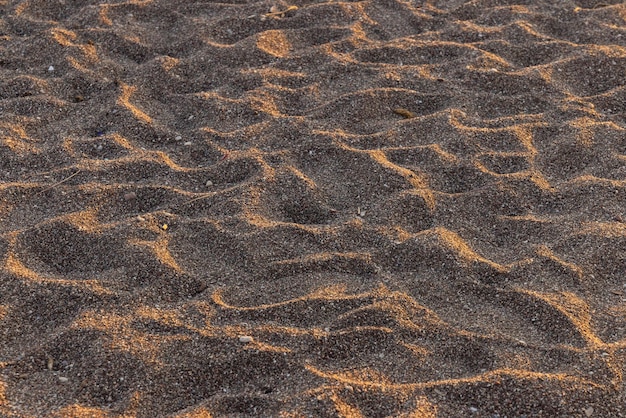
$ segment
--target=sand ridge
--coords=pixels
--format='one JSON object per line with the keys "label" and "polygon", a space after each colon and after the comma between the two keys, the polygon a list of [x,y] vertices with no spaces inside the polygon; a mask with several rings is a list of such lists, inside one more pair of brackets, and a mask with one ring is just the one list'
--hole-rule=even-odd
{"label": "sand ridge", "polygon": [[626,416],[623,375],[626,358],[626,107],[626,7],[619,1],[430,0],[330,1],[3,0],[0,7],[0,415],[12,417],[49,416],[203,417],[207,416],[480,417],[547,416]]}

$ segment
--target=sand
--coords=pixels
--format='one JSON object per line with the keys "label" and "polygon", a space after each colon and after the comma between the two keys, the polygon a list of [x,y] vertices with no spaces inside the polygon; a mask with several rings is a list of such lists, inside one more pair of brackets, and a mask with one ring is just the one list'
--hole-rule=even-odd
{"label": "sand", "polygon": [[471,417],[626,417],[624,378],[626,343],[626,5],[616,0],[455,0],[283,1],[117,0],[1,0],[0,9],[0,415],[8,417]]}

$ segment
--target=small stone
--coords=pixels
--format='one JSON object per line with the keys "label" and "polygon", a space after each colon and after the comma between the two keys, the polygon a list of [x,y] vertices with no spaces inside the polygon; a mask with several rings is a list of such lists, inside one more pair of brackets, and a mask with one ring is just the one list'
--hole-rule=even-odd
{"label": "small stone", "polygon": [[136,199],[137,197],[136,193],[134,192],[129,192],[124,194],[124,198],[126,201],[130,201]]}
{"label": "small stone", "polygon": [[58,378],[59,382],[63,383],[67,383],[69,380],[68,378],[63,376],[59,376]]}
{"label": "small stone", "polygon": [[53,72],[55,70],[54,66],[50,65],[48,69],[48,72]]}
{"label": "small stone", "polygon": [[251,336],[239,336],[239,341],[242,343],[249,343],[253,341],[253,337]]}
{"label": "small stone", "polygon": [[474,413],[478,412],[478,408],[474,407],[469,407],[470,412]]}
{"label": "small stone", "polygon": [[176,142],[177,141],[181,141],[182,140],[182,136],[178,135],[175,137]]}
{"label": "small stone", "polygon": [[213,182],[210,180],[209,179],[206,183],[207,188],[208,187],[213,186]]}
{"label": "small stone", "polygon": [[584,412],[587,417],[591,417],[594,411],[594,408],[592,407],[588,407],[583,409]]}
{"label": "small stone", "polygon": [[183,144],[186,146],[191,146],[193,143],[190,141],[188,141]]}

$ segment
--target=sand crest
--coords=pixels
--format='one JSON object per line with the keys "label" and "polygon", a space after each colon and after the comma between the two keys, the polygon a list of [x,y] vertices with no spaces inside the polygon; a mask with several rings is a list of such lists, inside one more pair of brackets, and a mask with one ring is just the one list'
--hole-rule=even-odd
{"label": "sand crest", "polygon": [[505,1],[483,0],[280,1],[116,0],[3,0],[0,9],[0,415],[10,417],[242,417],[535,417],[626,417],[624,379],[626,339],[626,6],[617,0]]}

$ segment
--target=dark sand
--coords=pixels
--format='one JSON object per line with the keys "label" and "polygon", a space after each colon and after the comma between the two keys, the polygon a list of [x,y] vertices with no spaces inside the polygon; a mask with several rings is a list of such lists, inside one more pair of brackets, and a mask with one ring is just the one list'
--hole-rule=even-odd
{"label": "dark sand", "polygon": [[626,346],[626,5],[618,1],[430,0],[309,1],[281,2],[170,0],[1,0],[0,9],[0,415],[8,417],[248,417],[626,417],[624,378]]}

